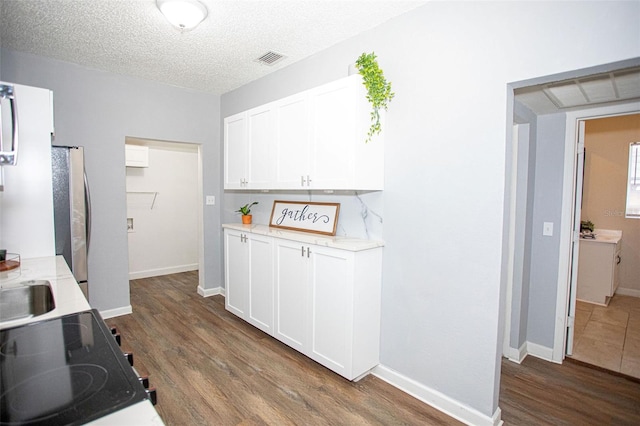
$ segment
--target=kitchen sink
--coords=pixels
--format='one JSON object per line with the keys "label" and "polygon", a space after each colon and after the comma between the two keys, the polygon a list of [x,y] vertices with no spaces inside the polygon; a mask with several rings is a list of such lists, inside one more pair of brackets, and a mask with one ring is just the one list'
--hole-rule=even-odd
{"label": "kitchen sink", "polygon": [[49,281],[41,280],[22,281],[19,286],[0,289],[0,321],[9,321],[42,315],[56,308],[51,288]]}

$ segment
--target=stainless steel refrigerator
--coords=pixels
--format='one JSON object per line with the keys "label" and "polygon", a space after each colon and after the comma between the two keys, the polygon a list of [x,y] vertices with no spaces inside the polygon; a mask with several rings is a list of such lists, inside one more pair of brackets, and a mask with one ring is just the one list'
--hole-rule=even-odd
{"label": "stainless steel refrigerator", "polygon": [[87,260],[90,238],[91,221],[90,198],[89,189],[84,168],[84,151],[82,147],[52,146],[52,167],[55,243],[55,249],[56,255],[62,255],[71,269],[85,296],[89,301],[89,282]]}

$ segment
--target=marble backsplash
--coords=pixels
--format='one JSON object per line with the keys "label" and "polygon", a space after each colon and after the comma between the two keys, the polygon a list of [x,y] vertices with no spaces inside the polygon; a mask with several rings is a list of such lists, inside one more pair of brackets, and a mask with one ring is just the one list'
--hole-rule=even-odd
{"label": "marble backsplash", "polygon": [[240,191],[225,191],[224,198],[222,223],[231,223],[240,222],[240,214],[234,212],[245,204],[255,201],[260,202],[250,210],[253,216],[253,223],[268,225],[274,200],[323,202],[340,203],[340,210],[336,235],[356,238],[382,240],[383,230],[383,214],[382,210],[383,202],[382,192],[378,191],[371,192],[359,191],[337,191],[333,193],[325,193],[321,191],[308,191],[304,192],[298,191],[272,191],[267,193]]}

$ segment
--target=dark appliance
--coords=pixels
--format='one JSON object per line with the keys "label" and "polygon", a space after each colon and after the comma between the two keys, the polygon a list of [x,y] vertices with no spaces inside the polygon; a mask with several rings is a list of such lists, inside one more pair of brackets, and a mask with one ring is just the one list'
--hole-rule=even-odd
{"label": "dark appliance", "polygon": [[0,330],[0,425],[77,425],[86,423],[149,398],[141,382],[116,343],[111,332],[96,309],[6,329]]}

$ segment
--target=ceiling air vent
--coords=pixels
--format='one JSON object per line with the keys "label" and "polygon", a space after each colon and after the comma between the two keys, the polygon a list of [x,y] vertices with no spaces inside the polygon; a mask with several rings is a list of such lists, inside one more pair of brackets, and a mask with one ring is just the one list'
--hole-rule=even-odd
{"label": "ceiling air vent", "polygon": [[255,59],[255,62],[261,63],[265,65],[271,66],[285,58],[285,56],[275,52],[271,51],[270,51]]}

